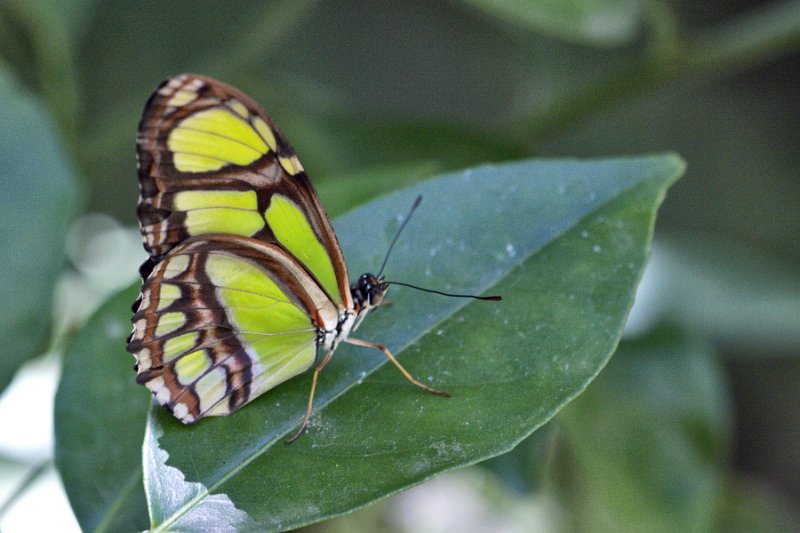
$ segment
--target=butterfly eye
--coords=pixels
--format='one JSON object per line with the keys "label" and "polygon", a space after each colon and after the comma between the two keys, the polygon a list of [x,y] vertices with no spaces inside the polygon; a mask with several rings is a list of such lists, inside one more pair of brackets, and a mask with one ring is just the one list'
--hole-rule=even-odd
{"label": "butterfly eye", "polygon": [[372,287],[370,294],[369,302],[371,306],[379,306],[383,301],[385,292],[385,288],[380,285]]}
{"label": "butterfly eye", "polygon": [[383,277],[378,277],[368,274],[363,277],[366,279],[364,289],[368,304],[371,307],[376,307],[382,304],[384,297],[389,285],[383,281]]}

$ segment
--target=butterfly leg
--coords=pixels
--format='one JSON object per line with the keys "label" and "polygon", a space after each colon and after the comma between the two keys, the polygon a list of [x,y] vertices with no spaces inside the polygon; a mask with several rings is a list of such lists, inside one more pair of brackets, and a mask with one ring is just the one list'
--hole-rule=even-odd
{"label": "butterfly leg", "polygon": [[307,428],[311,414],[312,414],[313,402],[318,376],[321,371],[327,364],[330,360],[333,354],[334,350],[330,350],[316,368],[313,374],[311,388],[308,401],[307,409],[305,415],[301,424],[297,431],[288,439],[286,440],[286,444],[290,444],[299,438]]}
{"label": "butterfly leg", "polygon": [[385,346],[368,341],[358,339],[348,338],[344,340],[344,342],[355,345],[364,347],[373,348],[382,351],[386,356],[400,371],[408,381],[428,392],[447,397],[452,396],[447,392],[432,388],[418,381],[400,364],[389,350]]}

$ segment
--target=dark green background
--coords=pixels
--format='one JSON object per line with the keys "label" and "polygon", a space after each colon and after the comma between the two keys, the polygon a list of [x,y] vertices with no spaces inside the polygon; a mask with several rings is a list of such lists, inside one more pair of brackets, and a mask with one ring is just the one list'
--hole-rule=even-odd
{"label": "dark green background", "polygon": [[[633,477],[629,494],[645,494],[657,487],[693,495],[686,487],[663,484],[657,457],[634,454],[621,463],[601,442],[595,455],[581,445],[651,419],[639,412],[613,416],[617,394],[632,382],[647,392],[665,371],[661,363],[624,365],[640,351],[707,378],[661,386],[677,396],[695,398],[679,421],[652,437],[667,458],[691,442],[710,478],[728,480],[709,509],[680,515],[709,530],[742,523],[764,530],[800,501],[800,238],[800,2],[595,0],[305,1],[163,2],[7,0],[0,3],[0,170],[3,248],[0,387],[6,386],[21,363],[48,348],[53,280],[74,268],[63,259],[63,244],[69,221],[82,212],[103,212],[133,226],[136,186],[133,150],[135,127],[147,96],[164,77],[186,70],[222,78],[261,101],[295,147],[333,216],[378,195],[448,170],[533,157],[593,157],[675,150],[689,163],[686,176],[673,187],[661,211],[657,233],[658,285],[648,308],[647,341],[634,342],[597,382],[594,415],[578,402],[550,425],[551,438],[527,442],[491,468],[507,486],[562,495],[575,526],[637,529],[639,522],[617,523],[613,517],[630,516],[636,497],[617,504],[599,499],[610,469]],[[591,424],[581,436],[572,431],[584,415],[611,428],[593,437]],[[587,483],[588,493],[562,492],[577,479]],[[671,514],[653,511],[654,523],[669,524]],[[716,395],[722,398],[712,410],[701,399]],[[605,508],[618,510],[601,518],[597,510]],[[658,448],[642,440],[634,448]],[[551,460],[541,465],[542,446]],[[68,342],[74,330],[55,344]]]}

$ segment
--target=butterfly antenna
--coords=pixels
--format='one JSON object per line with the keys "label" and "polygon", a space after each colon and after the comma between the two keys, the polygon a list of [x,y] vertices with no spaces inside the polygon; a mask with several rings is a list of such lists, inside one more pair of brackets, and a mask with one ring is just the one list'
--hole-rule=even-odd
{"label": "butterfly antenna", "polygon": [[441,295],[451,297],[464,298],[468,298],[487,301],[498,301],[502,300],[502,296],[479,296],[468,294],[461,294],[449,293],[437,290],[425,288],[401,282],[393,281],[387,281],[386,285],[395,285],[407,287],[422,291]]}
{"label": "butterfly antenna", "polygon": [[420,204],[422,200],[422,195],[419,195],[416,199],[410,210],[408,214],[403,221],[396,233],[389,247],[377,277],[380,278],[381,275],[385,268],[392,250],[396,243],[401,233],[409,221],[414,212]]}

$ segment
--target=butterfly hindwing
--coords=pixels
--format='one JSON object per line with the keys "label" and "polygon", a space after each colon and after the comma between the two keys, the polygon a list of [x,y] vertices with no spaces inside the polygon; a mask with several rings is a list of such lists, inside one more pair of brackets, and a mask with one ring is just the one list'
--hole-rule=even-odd
{"label": "butterfly hindwing", "polygon": [[137,146],[140,190],[138,213],[145,247],[155,263],[187,238],[213,233],[249,236],[265,242],[279,243],[311,273],[331,299],[345,309],[352,307],[345,262],[328,217],[296,154],[263,110],[250,98],[233,87],[202,76],[184,74],[169,79],[158,88],[148,102],[140,124]]}
{"label": "butterfly hindwing", "polygon": [[139,308],[133,317],[134,329],[128,348],[137,358],[138,381],[150,389],[157,400],[186,424],[205,416],[228,414],[278,384],[306,370],[317,359],[318,331],[336,329],[338,309],[298,262],[280,246],[241,236],[211,235],[192,238],[172,250],[164,260],[157,264],[143,285]]}

